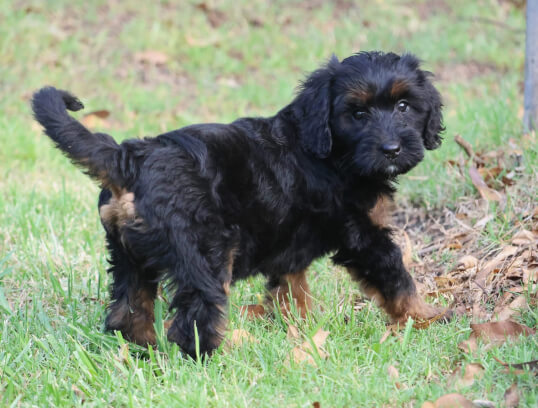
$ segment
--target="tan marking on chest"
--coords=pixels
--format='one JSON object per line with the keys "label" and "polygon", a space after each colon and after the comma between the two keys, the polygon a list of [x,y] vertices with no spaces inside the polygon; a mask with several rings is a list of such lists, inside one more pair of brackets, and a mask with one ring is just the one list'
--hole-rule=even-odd
{"label": "tan marking on chest", "polygon": [[383,228],[388,226],[391,222],[391,218],[392,212],[394,208],[394,204],[392,200],[387,196],[381,196],[378,200],[373,208],[369,212],[369,217],[374,225],[378,226]]}

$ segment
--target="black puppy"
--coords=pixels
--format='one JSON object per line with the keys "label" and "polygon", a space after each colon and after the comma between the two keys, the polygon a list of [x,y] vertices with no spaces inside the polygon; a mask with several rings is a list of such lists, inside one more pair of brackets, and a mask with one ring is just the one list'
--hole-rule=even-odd
{"label": "black puppy", "polygon": [[270,292],[282,303],[294,298],[302,315],[311,304],[304,273],[313,260],[332,252],[334,263],[345,266],[369,296],[373,296],[395,321],[404,321],[407,317],[430,318],[447,312],[423,303],[402,261],[402,256],[382,218],[385,204],[392,194],[394,177],[411,169],[423,159],[424,150],[439,147],[442,124],[440,96],[414,56],[363,51],[340,62],[335,57],[305,80],[295,100],[271,118],[242,118],[230,124],[204,124],[190,126],[152,138],[127,140],[118,145],[108,134],[92,133],[66,113],[66,108],[76,112],[84,105],[69,93],[47,86],[33,95],[33,113],[59,149],[103,186],[99,199],[99,213],[106,232],[113,280],[106,329],[121,331],[125,337],[139,344],[155,343],[153,306],[159,280],[169,279],[175,291],[170,307],[176,311],[167,336],[192,357],[195,353],[195,329],[199,339],[200,352],[210,352],[220,345],[226,325],[227,298],[231,282],[259,273],[267,277]]}

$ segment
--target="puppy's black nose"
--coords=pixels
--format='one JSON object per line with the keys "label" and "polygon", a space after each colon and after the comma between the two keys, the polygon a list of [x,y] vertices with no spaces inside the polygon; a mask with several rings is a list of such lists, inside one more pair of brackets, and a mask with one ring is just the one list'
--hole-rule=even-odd
{"label": "puppy's black nose", "polygon": [[401,148],[400,144],[398,143],[386,143],[381,146],[381,149],[386,157],[390,159],[394,159],[395,158],[399,155]]}

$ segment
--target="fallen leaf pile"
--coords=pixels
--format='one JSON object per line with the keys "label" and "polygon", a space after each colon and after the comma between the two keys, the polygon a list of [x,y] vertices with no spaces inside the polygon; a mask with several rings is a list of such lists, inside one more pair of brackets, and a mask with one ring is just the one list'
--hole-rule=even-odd
{"label": "fallen leaf pile", "polygon": [[[421,208],[398,208],[395,214],[396,236],[409,267],[419,283],[419,289],[428,296],[446,298],[458,312],[471,314],[475,321],[504,320],[515,318],[520,311],[537,304],[535,287],[538,283],[538,207],[534,201],[523,193],[525,186],[536,181],[521,179],[524,166],[522,151],[513,140],[498,150],[487,152],[478,152],[458,134],[455,138],[466,154],[457,161],[449,161],[448,166],[454,169],[451,175],[464,177],[468,174],[478,193],[476,197],[462,197],[454,209],[433,210],[428,212]],[[503,232],[501,242],[485,245],[481,239],[488,230],[500,223],[499,218],[509,227]],[[452,265],[438,255],[446,252],[455,261]],[[505,210],[507,196],[511,199],[512,208],[508,214]],[[491,200],[499,203],[496,210],[490,206]],[[528,305],[528,293],[533,294]],[[533,195],[532,189],[527,194]]]}
{"label": "fallen leaf pile", "polygon": [[[421,293],[434,299],[443,297],[457,312],[471,315],[473,322],[470,337],[457,346],[472,358],[478,349],[486,350],[509,341],[517,341],[519,337],[536,335],[536,329],[516,322],[520,312],[537,306],[538,268],[538,210],[533,189],[536,180],[525,179],[522,151],[513,140],[498,150],[490,152],[478,152],[459,135],[455,139],[467,156],[448,163],[454,176],[470,179],[476,192],[476,197],[462,197],[455,208],[429,211],[419,208],[398,208],[395,215],[395,237],[401,247],[408,267],[413,273]],[[446,381],[446,386],[457,391],[470,386],[484,374],[484,367],[476,362],[457,367]],[[451,393],[423,404],[422,408],[443,407],[497,407],[497,403],[485,400],[470,400],[460,393]],[[536,375],[538,368],[538,360],[509,363],[497,360],[506,374],[518,375],[531,372]],[[520,393],[515,383],[504,393],[504,407],[518,407]],[[501,224],[505,225],[503,231],[497,230],[497,241],[482,239]],[[379,343],[392,335],[401,336],[396,328],[389,326]]]}

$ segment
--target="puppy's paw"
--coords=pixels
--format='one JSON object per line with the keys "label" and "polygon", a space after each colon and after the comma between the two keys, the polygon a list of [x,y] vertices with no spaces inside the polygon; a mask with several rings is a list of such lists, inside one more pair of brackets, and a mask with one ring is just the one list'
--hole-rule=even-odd
{"label": "puppy's paw", "polygon": [[419,328],[424,327],[428,327],[430,323],[437,322],[447,323],[454,317],[454,311],[448,308],[437,307],[427,303],[417,294],[413,294],[413,295],[399,299],[398,301],[392,303],[387,309],[394,323],[405,324],[409,317],[410,317],[417,322],[416,326]]}

